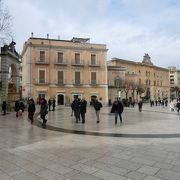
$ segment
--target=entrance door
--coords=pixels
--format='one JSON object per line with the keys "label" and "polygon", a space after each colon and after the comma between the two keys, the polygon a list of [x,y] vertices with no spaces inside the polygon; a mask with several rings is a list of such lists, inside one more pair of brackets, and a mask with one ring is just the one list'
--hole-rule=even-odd
{"label": "entrance door", "polygon": [[95,100],[97,97],[96,95],[92,95],[91,98],[90,106],[91,105],[93,105]]}
{"label": "entrance door", "polygon": [[64,105],[64,95],[63,94],[59,94],[57,97],[57,105]]}

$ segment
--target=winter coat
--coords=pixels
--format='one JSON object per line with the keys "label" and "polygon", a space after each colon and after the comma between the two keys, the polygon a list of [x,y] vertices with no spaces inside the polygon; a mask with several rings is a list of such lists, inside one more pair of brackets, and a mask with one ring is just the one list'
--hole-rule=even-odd
{"label": "winter coat", "polygon": [[82,113],[86,113],[87,100],[86,102],[86,100],[82,100],[80,103],[80,112]]}
{"label": "winter coat", "polygon": [[48,106],[46,102],[45,104],[41,104],[40,114],[43,115],[49,114],[48,113]]}
{"label": "winter coat", "polygon": [[124,109],[123,105],[121,101],[118,101],[114,103],[113,104],[114,107],[113,108],[115,112],[122,113]]}
{"label": "winter coat", "polygon": [[94,102],[94,107],[96,111],[101,111],[99,110],[103,107],[102,106],[101,102],[97,101]]}

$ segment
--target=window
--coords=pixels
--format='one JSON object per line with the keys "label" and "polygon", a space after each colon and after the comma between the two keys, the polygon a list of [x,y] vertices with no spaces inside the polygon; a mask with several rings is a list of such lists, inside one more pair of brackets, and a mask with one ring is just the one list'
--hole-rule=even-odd
{"label": "window", "polygon": [[58,84],[63,84],[63,78],[64,80],[63,75],[63,71],[58,71],[58,75],[57,73],[58,77],[57,76],[58,80]]}
{"label": "window", "polygon": [[45,51],[40,51],[40,61],[43,61],[44,63],[45,59]]}
{"label": "window", "polygon": [[39,83],[45,83],[45,70],[39,70]]}
{"label": "window", "polygon": [[139,85],[141,85],[141,79],[139,79]]}
{"label": "window", "polygon": [[75,53],[75,64],[80,64],[80,54],[79,53]]}
{"label": "window", "polygon": [[95,54],[91,54],[91,64],[94,65],[96,64],[96,55]]}
{"label": "window", "polygon": [[58,52],[58,63],[63,63],[63,53],[62,52]]}
{"label": "window", "polygon": [[75,84],[80,84],[80,72],[75,72]]}
{"label": "window", "polygon": [[156,86],[156,81],[154,81],[154,86]]}
{"label": "window", "polygon": [[97,84],[96,77],[96,72],[91,72],[91,84]]}

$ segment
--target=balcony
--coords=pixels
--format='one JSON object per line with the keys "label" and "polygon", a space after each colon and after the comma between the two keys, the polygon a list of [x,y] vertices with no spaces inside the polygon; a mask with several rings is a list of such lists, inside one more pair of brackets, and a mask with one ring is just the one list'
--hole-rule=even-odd
{"label": "balcony", "polygon": [[34,85],[40,85],[41,87],[41,85],[45,86],[50,85],[50,83],[44,80],[34,80]]}
{"label": "balcony", "polygon": [[98,80],[91,80],[90,84],[93,86],[95,86],[99,85],[99,84]]}
{"label": "balcony", "polygon": [[62,59],[64,60],[55,60],[54,65],[63,66],[67,66],[67,64],[66,60]]}
{"label": "balcony", "polygon": [[37,59],[39,60],[35,60],[35,64],[45,65],[49,65],[49,60],[44,60],[46,59],[42,60],[44,59]]}
{"label": "balcony", "polygon": [[62,80],[60,80],[56,82],[56,86],[64,86],[65,84],[66,83]]}
{"label": "balcony", "polygon": [[89,67],[100,67],[100,65],[98,61],[94,61],[96,62],[91,62],[89,63]]}
{"label": "balcony", "polygon": [[72,62],[72,66],[78,66],[83,67],[84,65],[83,61],[81,60],[82,61],[77,60],[73,60]]}
{"label": "balcony", "polygon": [[83,81],[81,80],[74,80],[73,83],[74,86],[82,86],[83,85]]}

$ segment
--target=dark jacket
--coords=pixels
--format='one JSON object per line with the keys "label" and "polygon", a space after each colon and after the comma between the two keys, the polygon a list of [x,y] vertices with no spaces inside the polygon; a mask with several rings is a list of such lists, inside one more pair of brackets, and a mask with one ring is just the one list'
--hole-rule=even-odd
{"label": "dark jacket", "polygon": [[2,109],[3,111],[7,109],[7,106],[6,101],[3,101],[2,105]]}
{"label": "dark jacket", "polygon": [[30,113],[34,113],[36,109],[35,108],[35,104],[32,102],[30,102],[28,109],[29,114]]}
{"label": "dark jacket", "polygon": [[101,111],[99,110],[103,107],[102,106],[101,102],[97,101],[94,102],[94,107],[96,111]]}
{"label": "dark jacket", "polygon": [[80,109],[80,100],[76,99],[72,102],[71,108],[72,106],[72,110],[74,110],[75,111]]}
{"label": "dark jacket", "polygon": [[124,109],[123,105],[121,101],[115,101],[113,104],[114,107],[113,108],[115,112],[122,113]]}
{"label": "dark jacket", "polygon": [[20,102],[21,101],[17,100],[15,102],[15,110],[17,113],[20,109]]}
{"label": "dark jacket", "polygon": [[48,113],[48,109],[47,111],[48,107],[47,103],[42,103],[44,104],[41,104],[40,114],[43,115],[49,114]]}
{"label": "dark jacket", "polygon": [[82,100],[80,103],[80,112],[82,113],[86,113],[87,100],[86,102],[86,100]]}

